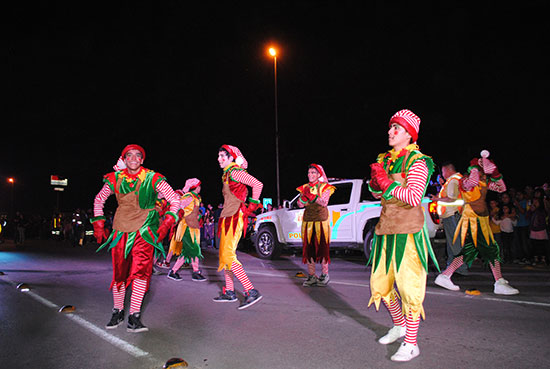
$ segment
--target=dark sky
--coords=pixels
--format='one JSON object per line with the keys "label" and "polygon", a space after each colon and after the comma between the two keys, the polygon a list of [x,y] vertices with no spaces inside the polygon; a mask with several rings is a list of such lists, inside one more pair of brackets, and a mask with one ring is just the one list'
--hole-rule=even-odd
{"label": "dark sky", "polygon": [[387,147],[387,122],[395,110],[410,108],[422,118],[419,146],[439,164],[451,159],[461,171],[482,148],[490,150],[510,186],[539,185],[549,180],[548,56],[549,26],[545,1],[525,1],[504,5],[495,1],[471,2],[448,1],[419,6],[418,2],[380,1],[282,1],[274,2],[208,1],[194,2],[170,0],[149,2],[43,2],[42,6],[27,2],[11,5],[6,74],[8,96],[0,148],[2,185],[0,212],[8,212],[11,194],[4,177],[15,176],[15,208],[27,211],[52,211],[57,199],[49,184],[50,173],[69,178],[69,187],[60,197],[61,210],[90,207],[104,174],[111,170],[125,144],[138,142],[148,151],[144,166],[165,174],[173,188],[182,188],[187,177],[203,179],[203,199],[210,204],[221,200],[221,171],[216,163],[217,150],[224,142],[238,146],[249,161],[249,172],[265,183],[263,196],[275,197],[275,137],[273,60],[266,55],[266,47],[273,41],[282,49],[278,61],[278,108],[280,139],[281,197],[293,197],[295,187],[306,181],[307,163],[321,163],[330,177],[362,178],[369,175],[368,165]]}

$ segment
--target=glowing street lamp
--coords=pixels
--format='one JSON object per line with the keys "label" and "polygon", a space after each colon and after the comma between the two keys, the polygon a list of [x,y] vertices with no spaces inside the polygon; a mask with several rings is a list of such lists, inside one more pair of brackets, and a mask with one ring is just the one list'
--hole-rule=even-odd
{"label": "glowing street lamp", "polygon": [[278,96],[277,87],[277,50],[273,47],[269,47],[268,51],[269,55],[273,57],[274,65],[274,97],[275,119],[275,138],[276,160],[276,171],[277,193],[277,207],[280,207],[280,191],[279,168],[279,142],[278,144],[279,139],[278,120],[278,111],[277,94]]}

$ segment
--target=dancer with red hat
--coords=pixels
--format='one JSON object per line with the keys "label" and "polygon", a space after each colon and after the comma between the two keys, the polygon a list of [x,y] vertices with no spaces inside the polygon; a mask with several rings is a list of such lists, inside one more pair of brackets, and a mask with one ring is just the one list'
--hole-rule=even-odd
{"label": "dancer with red hat", "polygon": [[370,282],[371,292],[369,307],[373,302],[378,311],[381,300],[389,310],[394,325],[387,334],[378,340],[380,344],[390,344],[405,336],[404,341],[396,353],[391,357],[391,361],[408,361],[419,355],[417,340],[420,318],[425,316],[423,307],[428,269],[428,254],[435,263],[436,259],[431,246],[421,203],[434,168],[433,160],[419,151],[416,142],[418,138],[420,118],[410,110],[405,109],[399,111],[391,117],[389,124],[388,142],[392,149],[378,156],[377,162],[371,165],[371,178],[369,185],[372,193],[381,198],[382,208],[379,221],[375,229],[372,250],[369,261],[372,265]]}
{"label": "dancer with red hat", "polygon": [[199,259],[203,258],[200,245],[200,214],[199,210],[202,199],[199,195],[201,189],[201,181],[196,178],[192,178],[187,180],[183,189],[183,195],[180,200],[180,207],[183,211],[183,215],[181,216],[171,241],[169,252],[175,255],[179,255],[177,261],[168,274],[168,278],[173,280],[180,281],[182,280],[178,272],[184,263],[190,263],[193,269],[192,276],[192,281],[206,281],[199,267]]}
{"label": "dancer with red hat", "polygon": [[[261,300],[262,296],[250,281],[242,266],[241,262],[237,259],[236,250],[240,239],[246,230],[248,222],[248,216],[261,207],[259,199],[264,185],[254,177],[247,173],[248,163],[238,148],[230,145],[223,145],[218,151],[218,162],[223,171],[222,179],[223,185],[222,193],[224,198],[224,203],[218,226],[218,234],[220,238],[219,253],[219,266],[218,271],[224,270],[225,280],[225,285],[220,296],[213,299],[217,302],[233,302],[238,300],[234,291],[233,276],[236,276],[243,287],[245,299],[238,309],[242,310],[251,306]],[[247,206],[246,202],[248,194],[247,186],[252,187],[252,195]]]}
{"label": "dancer with red hat", "polygon": [[[104,185],[94,200],[94,216],[91,220],[94,230],[94,235],[100,246],[98,251],[106,247],[112,252],[113,278],[111,285],[114,304],[111,320],[106,326],[107,330],[115,328],[124,321],[124,303],[126,290],[131,284],[132,290],[127,328],[128,332],[140,332],[149,330],[141,321],[141,307],[144,296],[149,287],[153,264],[153,255],[155,250],[164,254],[164,250],[161,242],[177,219],[176,213],[179,207],[179,198],[161,174],[142,167],[146,152],[141,146],[133,144],[124,148],[114,171],[104,176]],[[112,233],[107,238],[104,228],[105,218],[103,210],[107,198],[113,194],[117,197],[118,206],[114,216]],[[170,204],[170,208],[159,227],[159,214],[155,206],[160,193]]]}
{"label": "dancer with red hat", "polygon": [[[300,195],[298,202],[298,207],[305,207],[302,224],[301,234],[303,247],[302,260],[308,267],[308,279],[304,281],[303,286],[326,286],[329,281],[328,266],[330,262],[330,225],[328,209],[327,208],[330,197],[335,190],[335,187],[329,184],[326,175],[322,166],[318,164],[311,164],[308,168],[308,178],[309,182],[297,188]],[[318,278],[315,273],[315,263],[321,263],[322,272]]]}
{"label": "dancer with red hat", "polygon": [[518,294],[519,290],[510,286],[507,280],[502,277],[500,258],[500,249],[494,238],[490,225],[489,216],[486,199],[486,195],[489,190],[501,193],[506,191],[506,186],[501,175],[493,161],[488,158],[489,154],[488,150],[483,150],[480,158],[473,158],[468,169],[468,175],[463,177],[458,185],[465,203],[462,214],[455,231],[453,243],[460,236],[462,250],[445,270],[435,278],[435,285],[457,292],[460,288],[452,282],[451,277],[457,269],[464,264],[471,265],[475,259],[480,256],[485,265],[489,265],[495,280],[493,293],[497,294],[512,295]]}

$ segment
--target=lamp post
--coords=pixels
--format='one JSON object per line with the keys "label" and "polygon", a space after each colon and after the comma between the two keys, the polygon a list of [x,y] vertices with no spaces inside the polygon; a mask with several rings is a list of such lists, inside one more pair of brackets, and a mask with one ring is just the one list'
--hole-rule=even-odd
{"label": "lamp post", "polygon": [[10,217],[12,217],[13,219],[14,213],[14,188],[15,180],[13,177],[9,177],[7,180],[8,184],[9,182],[11,186],[10,206]]}
{"label": "lamp post", "polygon": [[280,207],[280,190],[279,153],[279,141],[278,118],[278,108],[277,97],[278,93],[277,88],[277,51],[273,46],[268,49],[269,54],[273,57],[274,65],[274,98],[275,120],[275,140],[276,162],[276,174],[277,196],[277,207]]}

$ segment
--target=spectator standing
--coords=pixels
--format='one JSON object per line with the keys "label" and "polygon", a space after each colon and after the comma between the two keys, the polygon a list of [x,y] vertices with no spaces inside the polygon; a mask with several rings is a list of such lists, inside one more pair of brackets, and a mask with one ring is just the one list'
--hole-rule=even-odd
{"label": "spectator standing", "polygon": [[512,214],[511,210],[508,205],[503,205],[501,210],[497,216],[491,218],[492,222],[498,225],[500,229],[500,235],[501,243],[498,245],[501,246],[502,252],[504,258],[504,262],[509,262],[511,259],[511,253],[513,245],[514,232],[514,228],[517,223],[516,215]]}
{"label": "spectator standing", "polygon": [[529,221],[529,241],[531,244],[531,248],[533,255],[533,265],[539,263],[546,264],[549,255],[548,238],[548,227],[546,221],[547,213],[544,208],[544,207],[541,197],[534,197],[532,205],[527,212],[526,215]]}
{"label": "spectator standing", "polygon": [[515,239],[514,245],[516,250],[516,254],[522,264],[531,263],[531,255],[529,241],[529,222],[526,217],[526,213],[531,203],[526,198],[524,192],[518,191],[513,202],[518,217],[516,227],[514,231]]}

